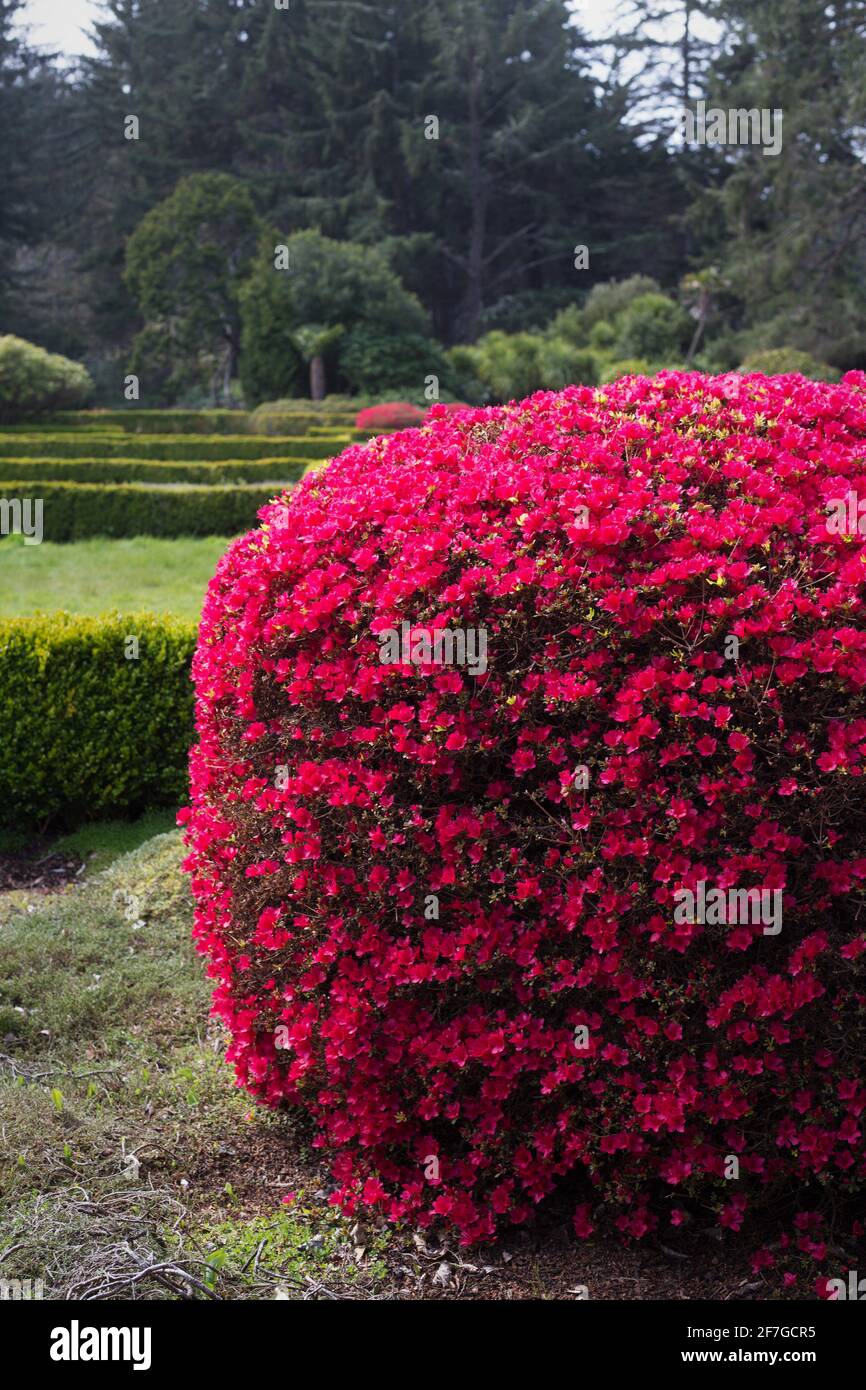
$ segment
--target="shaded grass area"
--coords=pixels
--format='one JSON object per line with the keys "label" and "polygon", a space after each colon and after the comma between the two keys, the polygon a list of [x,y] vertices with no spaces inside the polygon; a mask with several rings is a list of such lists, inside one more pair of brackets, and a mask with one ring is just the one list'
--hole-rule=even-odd
{"label": "shaded grass area", "polygon": [[80,615],[94,615],[115,609],[121,612],[153,611],[196,621],[200,615],[204,594],[217,562],[230,542],[224,537],[164,539],[144,536],[126,539],[88,539],[69,544],[26,545],[21,537],[11,535],[0,542],[0,616],[28,616],[36,613],[63,610]]}
{"label": "shaded grass area", "polygon": [[176,814],[173,810],[160,809],[151,811],[134,821],[106,821],[87,824],[57,839],[52,847],[55,852],[75,854],[86,862],[85,875],[90,875],[103,870],[122,855],[136,849],[155,836],[174,830]]}
{"label": "shaded grass area", "polygon": [[[306,1136],[284,1116],[254,1110],[222,1061],[225,1039],[208,1019],[209,983],[190,942],[191,910],[177,831],[155,837],[82,886],[36,900],[21,892],[0,896],[0,1278],[43,1280],[46,1298],[232,1298],[317,1297],[321,1288],[375,1297],[384,1271],[370,1241],[360,1251],[348,1223],[330,1206],[318,1176]],[[289,1189],[296,1194],[292,1207],[281,1204]]]}

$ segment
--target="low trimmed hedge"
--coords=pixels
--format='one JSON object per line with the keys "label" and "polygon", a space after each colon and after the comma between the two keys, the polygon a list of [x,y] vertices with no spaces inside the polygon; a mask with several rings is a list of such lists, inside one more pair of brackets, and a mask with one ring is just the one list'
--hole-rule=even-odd
{"label": "low trimmed hedge", "polygon": [[356,429],[352,421],[347,424],[340,426],[315,424],[309,427],[307,434],[314,437],[330,439],[337,433],[353,438],[360,437],[367,437],[370,431],[360,431]]}
{"label": "low trimmed hedge", "polygon": [[284,404],[277,410],[240,411],[223,409],[207,410],[165,410],[151,409],[73,411],[59,412],[52,417],[51,423],[62,428],[121,430],[126,433],[162,434],[237,434],[243,432],[254,434],[305,434],[313,428],[340,431],[353,425],[358,408],[345,406],[321,408],[311,401],[299,400],[294,408]]}
{"label": "low trimmed hedge", "polygon": [[[0,826],[16,829],[74,825],[90,819],[136,814],[151,806],[178,804],[185,794],[187,750],[193,735],[193,695],[188,673],[195,640],[195,624],[149,614],[85,618],[58,614],[0,621]],[[127,658],[132,636],[138,639],[138,658]]]}
{"label": "low trimmed hedge", "polygon": [[296,482],[303,474],[310,460],[286,458],[190,462],[174,462],[131,458],[84,458],[80,459],[0,458],[0,482],[7,480],[36,480],[92,483],[171,482],[204,483],[210,485],[244,482]]}
{"label": "low trimmed hedge", "polygon": [[186,536],[237,535],[255,524],[257,511],[280,491],[278,487],[257,485],[214,486],[196,485],[98,484],[49,481],[34,478],[0,482],[0,498],[38,498],[43,500],[43,540],[55,542],[68,542],[98,536],[118,539],[148,534],[165,538]]}
{"label": "low trimmed hedge", "polygon": [[74,436],[79,434],[107,436],[123,436],[125,432],[112,425],[94,423],[74,425],[59,422],[59,416],[46,421],[32,422],[0,425],[0,438],[8,434],[19,438],[25,433],[29,435],[55,435]]}
{"label": "low trimmed hedge", "polygon": [[[260,458],[264,452],[270,457],[315,458],[341,453],[350,441],[347,434],[316,438],[296,437],[205,436],[190,438],[168,435],[138,436],[135,441],[135,454],[138,458],[172,461],[222,461]],[[109,458],[130,456],[130,439],[122,434],[106,436],[94,432],[78,436],[61,434],[32,436],[25,434],[0,436],[0,457]]]}
{"label": "low trimmed hedge", "polygon": [[250,428],[250,432],[270,436],[276,436],[294,434],[319,434],[351,431],[354,427],[355,416],[351,414],[336,416],[321,416],[305,415],[293,412],[281,412],[276,414],[257,418]]}
{"label": "low trimmed hedge", "polygon": [[319,402],[303,399],[286,399],[262,403],[249,416],[247,427],[250,432],[262,434],[279,434],[300,432],[298,422],[302,420],[308,422],[307,429],[313,424],[334,429],[342,429],[353,426],[359,405],[345,399],[332,404],[327,401]]}
{"label": "low trimmed hedge", "polygon": [[238,433],[246,429],[249,418],[248,412],[227,409],[201,410],[186,410],[130,409],[126,410],[105,410],[59,413],[53,418],[59,424],[88,428],[92,426],[117,428],[127,432],[138,432],[151,434],[168,433],[199,433],[203,434]]}
{"label": "low trimmed hedge", "polygon": [[321,416],[291,413],[277,417],[272,417],[270,422],[275,427],[271,429],[258,429],[250,428],[250,433],[268,436],[293,435],[331,435],[350,433],[354,427],[354,417],[349,415],[342,417],[327,417],[323,420]]}

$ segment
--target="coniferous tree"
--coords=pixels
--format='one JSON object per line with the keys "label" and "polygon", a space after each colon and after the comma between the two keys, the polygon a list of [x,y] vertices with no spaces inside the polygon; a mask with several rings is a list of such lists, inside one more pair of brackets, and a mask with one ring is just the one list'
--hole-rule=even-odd
{"label": "coniferous tree", "polygon": [[50,137],[50,112],[57,81],[49,60],[31,47],[22,26],[25,16],[23,0],[0,0],[0,307],[8,308],[8,297],[18,278],[15,267],[16,249],[43,236],[51,204],[47,192],[47,156]]}
{"label": "coniferous tree", "polygon": [[861,0],[843,0],[825,8],[807,0],[722,0],[721,11],[728,37],[710,73],[708,104],[727,109],[782,111],[782,146],[777,156],[766,156],[761,145],[736,145],[705,152],[705,157],[724,166],[725,176],[718,189],[701,197],[693,211],[704,264],[717,266],[725,284],[736,294],[741,347],[796,347],[841,366],[862,365],[866,360],[866,186],[863,175],[863,132],[866,121],[866,8]]}

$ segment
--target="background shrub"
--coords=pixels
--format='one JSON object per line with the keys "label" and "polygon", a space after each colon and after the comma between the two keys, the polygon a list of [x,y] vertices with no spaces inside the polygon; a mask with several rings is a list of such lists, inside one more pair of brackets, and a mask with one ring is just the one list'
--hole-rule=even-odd
{"label": "background shrub", "polygon": [[476,349],[472,346],[464,344],[457,344],[447,350],[447,358],[451,369],[455,392],[475,404],[481,404],[489,400],[490,388],[479,376],[479,358]]}
{"label": "background shrub", "polygon": [[[375,326],[381,334],[426,336],[429,330],[427,317],[417,297],[406,289],[379,250],[351,242],[337,242],[309,228],[284,238],[276,233],[264,238],[253,269],[241,292],[242,331],[241,352],[241,377],[247,402],[252,405],[282,396],[297,395],[306,390],[310,357],[317,354],[307,345],[328,329],[335,334],[322,352],[328,389],[341,374],[341,354],[352,329],[361,324]],[[286,246],[291,270],[277,271],[274,264],[274,245]]]}
{"label": "background shrub", "polygon": [[647,293],[634,298],[617,318],[615,324],[617,330],[614,350],[620,358],[641,358],[660,361],[675,361],[685,354],[695,327],[687,312],[667,296],[657,293]]}
{"label": "background shrub", "polygon": [[450,390],[452,386],[452,372],[442,346],[426,335],[398,331],[386,332],[374,324],[362,323],[354,326],[340,343],[339,360],[340,375],[349,390],[362,394],[405,390],[423,391],[426,377],[432,374],[437,376],[441,390]]}
{"label": "background shrub", "polygon": [[610,361],[604,365],[600,374],[600,384],[607,384],[624,376],[639,375],[653,375],[655,367],[644,359],[626,359]]}
{"label": "background shrub", "polygon": [[841,373],[828,364],[817,360],[807,352],[788,347],[757,351],[747,356],[737,370],[743,373],[761,373],[771,376],[787,373],[798,373],[807,378],[814,380],[831,382],[839,379]]}
{"label": "background shrub", "polygon": [[[595,302],[591,293],[584,310],[572,305],[559,312],[544,331],[511,333],[489,332],[474,345],[452,348],[448,356],[463,395],[480,402],[518,400],[539,390],[561,389],[572,384],[595,385],[610,379],[612,367],[622,361],[640,361],[642,370],[656,370],[649,364],[669,362],[683,356],[691,327],[689,317],[674,301],[658,293],[638,295],[647,277],[633,277],[632,281],[599,286]],[[598,305],[616,311],[613,321],[596,317]],[[643,344],[639,353],[632,345]]]}
{"label": "background shrub", "polygon": [[54,411],[75,408],[86,404],[92,390],[91,379],[83,366],[11,335],[0,336],[0,423],[8,424],[33,419]]}
{"label": "background shrub", "polygon": [[537,389],[561,389],[569,385],[594,385],[598,383],[603,361],[602,356],[590,348],[578,348],[561,338],[549,337],[541,340],[538,357],[540,382]]}
{"label": "background shrub", "polygon": [[592,288],[582,307],[575,304],[566,306],[551,320],[550,331],[554,336],[563,337],[578,346],[583,346],[592,341],[592,332],[597,325],[604,324],[607,329],[634,300],[645,294],[661,292],[659,284],[653,278],[637,274],[621,281],[613,280],[599,283]]}
{"label": "background shrub", "polygon": [[[576,346],[565,337],[542,333],[521,332],[512,334],[494,331],[487,334],[473,347],[457,349],[451,357],[465,386],[471,388],[464,394],[475,394],[479,399],[504,401],[521,398],[539,389],[557,389],[577,382],[593,384],[598,380],[599,358],[590,348]],[[473,392],[473,380],[479,384]]]}
{"label": "background shrub", "polygon": [[507,334],[496,330],[483,336],[474,347],[475,373],[488,389],[488,397],[504,401],[521,398],[544,386],[544,377],[540,359],[543,341],[540,335],[527,332]]}
{"label": "background shrub", "polygon": [[267,276],[261,268],[244,295],[240,366],[240,379],[246,404],[252,407],[266,400],[304,395],[307,391],[307,369],[292,335],[292,324],[283,301],[285,291],[273,266],[273,249],[271,245],[271,266]]}
{"label": "background shrub", "polygon": [[[352,448],[292,494],[286,526],[278,516],[232,546],[209,589],[194,666],[199,741],[192,757],[188,835],[199,948],[208,954],[239,1080],[266,1103],[303,1106],[332,1158],[341,1203],[427,1224],[441,1219],[470,1242],[527,1219],[538,1202],[568,1182],[580,1236],[603,1215],[622,1234],[638,1237],[691,1214],[737,1231],[756,1212],[775,1230],[798,1208],[860,1211],[866,1185],[866,927],[866,649],[863,536],[828,530],[828,501],[851,488],[866,496],[866,374],[850,374],[841,386],[672,373],[537,397]],[[487,670],[381,658],[383,638],[403,625],[486,632]],[[676,908],[701,883],[784,893],[778,933],[765,934],[760,923],[687,921]],[[727,1155],[738,1157],[739,1181],[726,1181]]]}
{"label": "background shrub", "polygon": [[[59,614],[43,617],[0,620],[0,824],[9,829],[42,829],[113,816],[132,815],[151,806],[176,804],[185,791],[185,755],[192,735],[192,690],[187,673],[195,639],[195,625],[147,614],[85,618]],[[126,659],[129,637],[138,638],[139,659]]]}
{"label": "background shrub", "polygon": [[360,402],[352,398],[339,396],[328,396],[324,400],[315,402],[307,398],[282,398],[263,402],[248,416],[248,430],[254,434],[294,435],[310,431],[314,426],[329,427],[341,432],[354,426],[354,422]]}
{"label": "background shrub", "polygon": [[359,431],[375,431],[398,430],[414,426],[423,423],[425,412],[418,407],[408,402],[386,402],[362,409],[356,417],[355,426]]}

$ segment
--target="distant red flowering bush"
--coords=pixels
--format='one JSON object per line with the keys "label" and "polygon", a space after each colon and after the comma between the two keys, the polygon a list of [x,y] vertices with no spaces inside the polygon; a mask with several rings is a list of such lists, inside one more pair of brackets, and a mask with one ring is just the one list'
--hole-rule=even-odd
{"label": "distant red flowering bush", "polygon": [[419,424],[423,421],[425,412],[415,405],[405,402],[389,402],[362,409],[357,415],[355,425],[356,429],[375,431],[395,430],[411,427]]}
{"label": "distant red flowering bush", "polygon": [[[194,667],[198,713],[187,827],[199,949],[208,955],[239,1081],[266,1103],[304,1106],[333,1162],[341,1202],[424,1224],[441,1217],[468,1243],[527,1219],[538,1202],[569,1179],[580,1236],[603,1216],[634,1237],[702,1210],[736,1231],[753,1212],[861,1201],[866,1187],[866,655],[864,535],[827,526],[837,499],[866,495],[866,374],[850,372],[843,382],[669,373],[530,397],[354,447],[262,514],[261,528],[231,544],[208,591]],[[704,885],[783,894],[784,915],[773,935],[756,920],[684,920],[676,905]],[[486,668],[437,664],[430,633],[485,632]],[[798,1228],[808,1256],[819,1216],[803,1215]]]}

